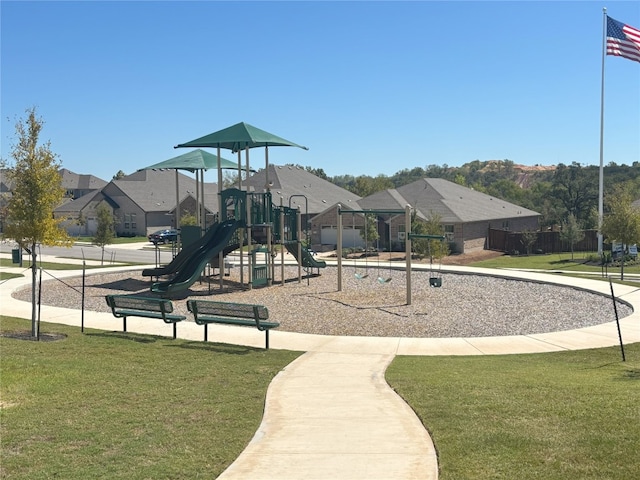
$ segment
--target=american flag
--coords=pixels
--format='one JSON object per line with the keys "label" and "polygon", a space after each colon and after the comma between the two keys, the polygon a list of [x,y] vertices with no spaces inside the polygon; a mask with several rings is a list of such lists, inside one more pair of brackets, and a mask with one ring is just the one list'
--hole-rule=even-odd
{"label": "american flag", "polygon": [[640,30],[613,19],[607,16],[607,26],[606,49],[607,55],[621,56],[630,60],[640,62]]}

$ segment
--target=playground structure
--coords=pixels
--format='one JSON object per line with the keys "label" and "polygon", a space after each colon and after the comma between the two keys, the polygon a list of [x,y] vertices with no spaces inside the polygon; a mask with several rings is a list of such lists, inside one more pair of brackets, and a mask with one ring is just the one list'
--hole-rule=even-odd
{"label": "playground structure", "polygon": [[[319,269],[326,267],[326,262],[316,260],[308,249],[302,245],[301,213],[299,209],[273,204],[270,191],[257,193],[230,187],[220,193],[221,216],[224,220],[215,224],[196,242],[187,249],[182,250],[171,263],[163,267],[143,270],[143,276],[175,275],[170,279],[153,283],[151,288],[152,292],[169,295],[186,289],[199,279],[208,264],[217,265],[220,270],[219,280],[221,289],[224,283],[224,276],[220,267],[224,265],[224,257],[232,251],[245,246],[249,254],[246,259],[248,276],[247,283],[249,290],[255,286],[271,286],[275,275],[276,246],[280,246],[282,279],[284,285],[285,250],[291,252],[298,264],[298,281],[301,282],[303,267],[310,275],[313,268]],[[244,255],[240,255],[240,283],[244,284]]]}
{"label": "playground structure", "polygon": [[[412,240],[415,239],[445,240],[445,236],[411,233],[411,220],[412,206],[407,204],[404,210],[389,210],[379,209],[357,210],[343,210],[340,204],[337,207],[337,266],[338,270],[337,275],[337,290],[342,292],[343,242],[342,228],[343,226],[342,216],[347,215],[368,215],[405,215],[405,232],[407,232],[405,240],[406,303],[408,305],[412,305],[412,286],[411,282],[412,262]],[[430,286],[439,287],[443,284],[440,276],[436,277],[430,277]],[[378,283],[389,283],[390,279],[384,278],[378,275]],[[362,279],[367,277],[367,275],[359,274],[356,269],[356,278]],[[357,268],[357,264],[353,265]]]}

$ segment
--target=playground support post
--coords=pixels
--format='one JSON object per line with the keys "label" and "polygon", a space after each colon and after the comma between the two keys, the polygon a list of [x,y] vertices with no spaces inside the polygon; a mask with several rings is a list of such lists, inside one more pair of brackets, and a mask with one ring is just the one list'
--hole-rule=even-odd
{"label": "playground support post", "polygon": [[285,284],[285,248],[284,231],[285,233],[284,224],[284,218],[283,199],[284,198],[280,197],[280,209],[279,213],[280,229],[279,233],[280,237],[280,251],[281,265],[280,263],[281,271],[281,285],[284,286]]}
{"label": "playground support post", "polygon": [[[302,277],[302,266],[303,260],[302,254],[301,231],[301,212],[299,207],[296,212],[296,227],[297,235],[296,233],[297,241],[298,268],[298,283],[301,283]],[[308,283],[309,279],[307,275]]]}
{"label": "playground support post", "polygon": [[342,221],[341,206],[339,203],[337,206],[337,248],[338,282],[338,291],[342,291],[342,236]]}
{"label": "playground support post", "polygon": [[247,259],[248,275],[248,287],[251,291],[253,284],[253,274],[252,269],[253,265],[251,251],[252,253],[252,233],[251,218],[252,200],[251,196],[247,192],[246,199],[246,211],[247,225],[246,229],[247,235],[247,249],[248,255]]}
{"label": "playground support post", "polygon": [[267,286],[271,287],[273,283],[273,277],[272,273],[275,259],[272,255],[273,251],[272,236],[272,224],[271,222],[266,225],[267,241],[267,252],[268,250],[267,260],[268,263],[267,268],[268,275],[267,282]]}
{"label": "playground support post", "polygon": [[412,301],[412,297],[411,292],[412,292],[411,271],[411,240],[410,236],[411,228],[411,205],[407,204],[405,208],[405,258],[406,280],[406,301],[407,305],[411,305]]}

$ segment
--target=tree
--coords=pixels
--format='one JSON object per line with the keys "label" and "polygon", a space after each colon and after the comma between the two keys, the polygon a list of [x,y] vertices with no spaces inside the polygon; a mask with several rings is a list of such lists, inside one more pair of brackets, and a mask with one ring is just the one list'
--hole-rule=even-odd
{"label": "tree", "polygon": [[365,214],[364,218],[365,222],[364,228],[360,232],[361,237],[365,240],[365,250],[368,250],[369,244],[375,242],[379,239],[379,235],[377,227],[377,218],[375,214]]}
{"label": "tree", "polygon": [[75,219],[75,224],[79,227],[78,236],[80,236],[80,230],[84,231],[84,227],[86,226],[87,222],[87,220],[82,211],[80,211],[76,220]]}
{"label": "tree", "polygon": [[311,173],[320,178],[325,180],[329,180],[326,174],[322,168],[315,168],[309,166],[305,167],[304,167],[306,171]]}
{"label": "tree", "polygon": [[394,185],[390,179],[384,175],[380,174],[379,176],[373,177],[362,175],[356,178],[354,183],[350,190],[357,195],[362,197],[366,197],[377,192],[392,188],[394,188]]}
{"label": "tree", "polygon": [[525,248],[527,255],[530,255],[531,251],[537,240],[538,235],[537,231],[529,230],[523,230],[522,233],[521,242]]}
{"label": "tree", "polygon": [[570,166],[566,166],[562,164],[558,165],[554,176],[552,194],[563,204],[565,211],[563,217],[570,213],[575,215],[576,219],[584,224],[587,220],[593,207],[597,204],[598,193],[597,189],[598,181],[598,170],[590,168],[583,168],[578,164],[575,163]]}
{"label": "tree", "polygon": [[101,264],[104,265],[104,254],[105,246],[113,242],[114,234],[114,223],[115,223],[112,211],[108,206],[102,203],[96,208],[97,226],[96,233],[92,243],[100,247],[101,247],[102,253]]}
{"label": "tree", "polygon": [[119,180],[125,177],[127,175],[121,170],[120,170],[111,178],[114,180]]}
{"label": "tree", "polygon": [[63,201],[65,193],[59,171],[60,165],[56,155],[51,150],[49,141],[39,145],[39,138],[44,122],[36,113],[36,108],[26,110],[27,118],[18,120],[15,127],[17,142],[11,149],[11,157],[15,163],[8,173],[13,183],[13,190],[7,206],[7,223],[5,230],[7,237],[15,239],[20,248],[31,254],[32,284],[32,336],[39,337],[39,330],[36,323],[36,304],[37,246],[41,244],[50,246],[57,245],[70,246],[71,240],[61,225],[65,218],[54,218],[53,211]]}
{"label": "tree", "polygon": [[574,247],[576,243],[584,239],[585,234],[576,218],[574,214],[569,214],[566,221],[562,221],[560,236],[561,240],[569,243],[571,250],[571,260],[575,259],[574,258]]}
{"label": "tree", "polygon": [[[633,197],[629,186],[620,185],[614,189],[613,193],[607,196],[606,204],[608,212],[603,218],[602,231],[603,236],[610,242],[618,242],[628,246],[640,243],[640,208],[632,206]],[[621,280],[624,280],[624,254],[621,265]]]}
{"label": "tree", "polygon": [[184,213],[183,213],[180,218],[180,226],[196,226],[198,225],[196,216],[192,213],[188,211]]}
{"label": "tree", "polygon": [[[434,259],[440,259],[449,254],[449,249],[448,245],[445,241],[435,238],[431,239],[423,238],[425,239],[417,238],[412,241],[412,251],[420,259],[428,256],[432,265]],[[428,221],[424,221],[418,220],[415,210],[412,214],[411,225],[411,233],[422,235],[444,236],[444,228],[442,224],[441,218],[438,214],[431,212]]]}

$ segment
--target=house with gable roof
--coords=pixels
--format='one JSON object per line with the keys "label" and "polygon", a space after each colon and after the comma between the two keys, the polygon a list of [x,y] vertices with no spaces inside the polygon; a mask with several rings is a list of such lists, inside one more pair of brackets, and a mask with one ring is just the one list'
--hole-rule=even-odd
{"label": "house with gable roof", "polygon": [[[68,218],[64,225],[70,234],[93,236],[97,228],[97,217],[96,212],[99,205],[104,204],[111,209],[116,220],[115,227],[117,236],[144,236],[153,231],[165,228],[175,228],[176,190],[176,170],[141,170],[132,174],[110,182],[98,191],[90,193],[60,206],[54,212],[55,216]],[[181,216],[188,214],[195,214],[197,206],[196,197],[196,180],[178,172],[178,190]],[[217,183],[204,183],[204,202],[207,225],[211,223],[218,209]]]}
{"label": "house with gable roof", "polygon": [[81,197],[89,193],[92,193],[100,190],[108,184],[108,182],[93,175],[85,174],[78,174],[62,167],[59,171],[61,178],[61,185],[66,191],[66,197],[72,199]]}
{"label": "house with gable roof", "polygon": [[[519,231],[526,230],[537,230],[540,214],[536,212],[443,179],[435,178],[425,178],[397,188],[385,190],[358,200],[356,208],[342,205],[342,209],[363,210],[404,210],[407,205],[412,205],[419,219],[427,220],[435,214],[439,216],[452,252],[456,253],[485,248],[489,228]],[[404,249],[405,233],[405,215],[400,215],[379,216],[379,245],[380,249],[400,251]],[[319,233],[312,236],[312,243],[335,243],[335,235],[329,233],[337,224],[337,210],[333,207],[311,219],[313,231]],[[354,232],[365,224],[361,215],[353,215],[353,225],[343,218],[343,247],[360,246],[364,244]]]}
{"label": "house with gable roof", "polygon": [[349,204],[357,202],[361,197],[317,176],[301,167],[290,165],[281,166],[277,165],[269,165],[268,170],[262,169],[250,177],[246,183],[255,192],[265,192],[267,188],[271,191],[273,204],[279,205],[281,201],[284,206],[290,206],[296,208],[300,207],[304,225],[305,221],[323,211],[330,205],[339,202]]}

